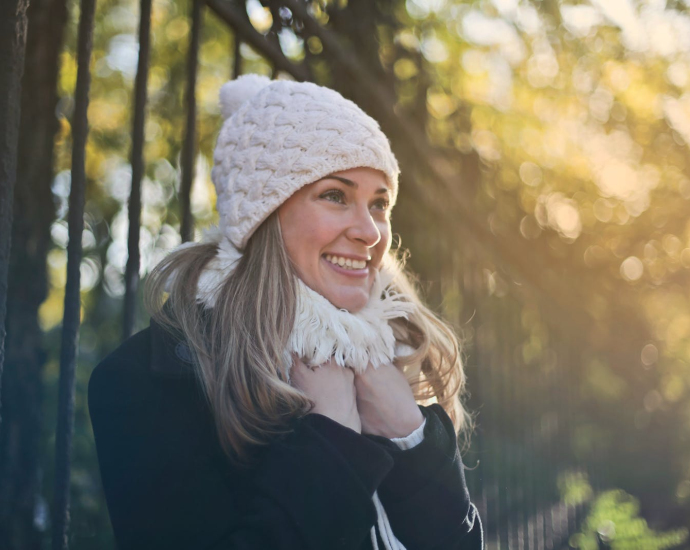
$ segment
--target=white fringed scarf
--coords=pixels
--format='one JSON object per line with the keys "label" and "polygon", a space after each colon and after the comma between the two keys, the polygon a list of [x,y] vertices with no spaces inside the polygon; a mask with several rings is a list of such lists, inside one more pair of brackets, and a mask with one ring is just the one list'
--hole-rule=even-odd
{"label": "white fringed scarf", "polygon": [[289,351],[296,354],[311,366],[316,366],[324,363],[333,357],[338,365],[350,367],[358,374],[364,373],[370,363],[376,368],[381,365],[392,362],[396,354],[396,340],[388,321],[395,318],[406,317],[415,309],[415,304],[406,300],[404,296],[390,287],[393,277],[390,270],[383,269],[377,273],[368,302],[361,310],[353,314],[344,309],[337,308],[325,298],[298,279],[298,299],[295,322],[289,341]]}
{"label": "white fringed scarf", "polygon": [[[351,368],[361,375],[371,364],[375,368],[393,361],[396,356],[407,355],[413,351],[410,347],[397,342],[388,321],[395,318],[406,318],[415,310],[416,305],[391,286],[395,273],[394,268],[383,266],[376,275],[368,303],[354,315],[346,310],[337,308],[324,297],[297,279],[298,287],[296,318],[285,355],[286,375],[289,382],[289,370],[293,352],[309,366],[321,365],[333,357],[338,365]],[[213,308],[223,280],[233,271],[242,255],[216,226],[204,233],[203,242],[214,242],[218,244],[218,253],[208,264],[200,276],[197,293],[197,301]],[[377,514],[377,525],[386,550],[406,550],[393,533],[381,501],[375,491],[373,500]],[[371,539],[374,550],[378,550],[375,525],[371,530]],[[195,243],[184,243],[181,247],[191,246]]]}

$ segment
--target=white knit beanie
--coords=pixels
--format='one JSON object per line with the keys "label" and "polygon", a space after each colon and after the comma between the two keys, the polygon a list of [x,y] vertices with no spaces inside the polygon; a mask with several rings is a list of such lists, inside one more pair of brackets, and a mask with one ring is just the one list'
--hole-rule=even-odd
{"label": "white knit beanie", "polygon": [[262,222],[297,190],[332,173],[359,167],[375,168],[384,173],[392,189],[392,203],[397,196],[399,167],[388,140],[377,123],[354,103],[333,90],[311,83],[269,79],[263,76],[248,74],[227,83],[220,90],[220,101],[224,122],[215,147],[212,178],[217,194],[217,206],[222,234],[239,250],[243,250],[248,240]]}

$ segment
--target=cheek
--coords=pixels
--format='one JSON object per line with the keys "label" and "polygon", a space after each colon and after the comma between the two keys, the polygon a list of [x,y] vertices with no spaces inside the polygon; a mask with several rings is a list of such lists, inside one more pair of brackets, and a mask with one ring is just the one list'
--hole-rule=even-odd
{"label": "cheek", "polygon": [[299,220],[295,220],[296,238],[300,240],[302,246],[305,250],[315,250],[327,244],[332,238],[334,229],[334,225],[330,219],[317,209],[313,209],[304,213]]}
{"label": "cheek", "polygon": [[287,211],[281,219],[283,238],[289,256],[302,278],[307,277],[318,265],[320,257],[320,251],[329,241],[331,233],[331,224],[315,209],[304,208],[299,210]]}
{"label": "cheek", "polygon": [[304,248],[313,252],[325,248],[335,240],[342,231],[341,223],[338,217],[329,212],[324,208],[313,207],[305,210],[301,213],[300,218],[293,221],[298,228],[299,234],[299,239],[303,241]]}
{"label": "cheek", "polygon": [[306,229],[303,225],[306,218],[296,215],[299,213],[293,208],[284,208],[279,214],[282,236],[288,255],[299,271],[302,253],[301,246],[305,241],[301,236]]}
{"label": "cheek", "polygon": [[379,229],[381,236],[379,246],[384,252],[389,250],[391,246],[392,242],[392,231],[391,226],[389,221],[379,225]]}

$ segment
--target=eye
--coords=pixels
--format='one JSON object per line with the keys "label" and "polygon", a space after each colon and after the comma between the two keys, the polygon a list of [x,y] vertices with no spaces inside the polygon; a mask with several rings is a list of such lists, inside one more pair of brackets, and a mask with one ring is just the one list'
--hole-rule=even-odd
{"label": "eye", "polygon": [[340,204],[344,204],[344,192],[338,189],[332,189],[327,191],[320,195],[320,199],[321,198]]}
{"label": "eye", "polygon": [[379,199],[374,202],[374,206],[378,209],[386,211],[389,207],[390,203],[389,199],[385,198],[381,198],[383,199]]}

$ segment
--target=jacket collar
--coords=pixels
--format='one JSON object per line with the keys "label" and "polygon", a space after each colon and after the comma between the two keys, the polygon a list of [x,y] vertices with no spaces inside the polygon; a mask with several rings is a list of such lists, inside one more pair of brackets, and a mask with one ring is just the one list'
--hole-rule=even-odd
{"label": "jacket collar", "polygon": [[151,369],[153,373],[160,376],[177,378],[195,376],[194,364],[192,351],[181,336],[173,334],[151,318],[150,325],[151,351]]}

